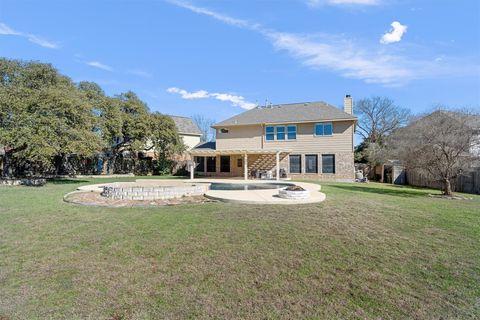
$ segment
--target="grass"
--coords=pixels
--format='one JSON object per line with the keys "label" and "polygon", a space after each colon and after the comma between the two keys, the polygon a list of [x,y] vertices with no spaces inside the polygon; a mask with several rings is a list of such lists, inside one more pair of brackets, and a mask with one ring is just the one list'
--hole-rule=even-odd
{"label": "grass", "polygon": [[147,319],[170,318],[233,318],[406,319],[474,319],[480,316],[480,196],[472,196],[474,200],[448,200],[428,197],[429,190],[374,184],[324,183],[322,189],[327,195],[327,201],[317,205],[293,206],[260,206],[214,203],[148,208],[113,209],[77,206],[62,202],[62,196],[82,184],[112,181],[103,179],[81,179],[48,184],[44,187],[2,187],[0,191],[0,319]]}

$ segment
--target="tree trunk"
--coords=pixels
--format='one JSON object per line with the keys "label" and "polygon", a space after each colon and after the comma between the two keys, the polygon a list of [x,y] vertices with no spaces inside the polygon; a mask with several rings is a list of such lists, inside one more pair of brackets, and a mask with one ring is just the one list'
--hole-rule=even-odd
{"label": "tree trunk", "polygon": [[444,180],[444,195],[448,196],[452,196],[453,194],[451,187],[450,179],[446,178]]}
{"label": "tree trunk", "polygon": [[12,153],[10,152],[5,152],[3,159],[3,167],[2,174],[3,178],[11,178],[12,176],[12,172],[11,161]]}
{"label": "tree trunk", "polygon": [[110,175],[115,173],[115,169],[117,157],[117,153],[116,151],[112,151],[111,157],[110,157],[108,165],[107,174],[109,174]]}

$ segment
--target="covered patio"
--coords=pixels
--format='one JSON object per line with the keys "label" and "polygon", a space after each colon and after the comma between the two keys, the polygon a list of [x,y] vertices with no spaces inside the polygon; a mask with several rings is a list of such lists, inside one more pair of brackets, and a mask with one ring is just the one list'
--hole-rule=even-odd
{"label": "covered patio", "polygon": [[200,176],[219,177],[227,177],[231,178],[238,177],[243,177],[244,180],[253,179],[259,179],[280,180],[283,174],[286,178],[287,165],[285,160],[289,153],[287,150],[241,150],[237,149],[227,150],[216,150],[212,148],[195,148],[189,152],[194,162],[194,164],[190,171],[190,178],[193,179],[196,175]]}

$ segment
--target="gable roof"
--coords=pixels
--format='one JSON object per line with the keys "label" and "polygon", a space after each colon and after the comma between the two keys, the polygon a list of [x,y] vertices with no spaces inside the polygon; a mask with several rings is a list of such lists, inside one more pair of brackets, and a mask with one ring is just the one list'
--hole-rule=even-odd
{"label": "gable roof", "polygon": [[178,131],[180,134],[195,135],[202,135],[201,131],[191,118],[187,117],[179,116],[170,116],[174,122],[176,126]]}
{"label": "gable roof", "polygon": [[357,121],[356,117],[338,108],[324,102],[307,102],[303,103],[281,104],[267,107],[257,107],[215,124],[213,127],[236,125],[258,124],[271,123],[281,123],[304,122],[315,121],[338,120],[348,120]]}

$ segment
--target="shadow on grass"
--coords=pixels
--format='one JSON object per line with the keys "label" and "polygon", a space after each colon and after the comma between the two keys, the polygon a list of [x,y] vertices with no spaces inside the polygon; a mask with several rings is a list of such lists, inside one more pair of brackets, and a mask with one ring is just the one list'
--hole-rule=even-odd
{"label": "shadow on grass", "polygon": [[366,185],[362,185],[358,184],[359,185],[330,185],[329,187],[343,190],[347,191],[358,192],[371,193],[378,194],[395,196],[404,197],[425,197],[426,195],[425,191],[417,190],[413,190],[409,188],[391,186],[387,187],[370,187]]}
{"label": "shadow on grass", "polygon": [[52,184],[76,184],[90,182],[87,180],[74,179],[64,178],[54,178],[52,179],[47,179],[47,183]]}

